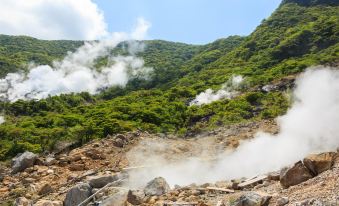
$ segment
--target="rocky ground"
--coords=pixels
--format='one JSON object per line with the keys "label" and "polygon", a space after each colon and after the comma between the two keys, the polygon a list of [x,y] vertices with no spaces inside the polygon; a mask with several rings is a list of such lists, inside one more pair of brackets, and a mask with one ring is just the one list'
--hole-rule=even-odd
{"label": "rocky ground", "polygon": [[64,144],[53,154],[39,156],[27,152],[16,157],[12,163],[3,164],[0,169],[0,205],[67,205],[124,205],[263,205],[339,205],[339,160],[337,152],[308,157],[303,161],[280,172],[275,172],[258,176],[250,179],[228,180],[200,185],[183,185],[170,188],[164,179],[160,177],[148,183],[146,187],[139,190],[132,190],[124,185],[130,172],[144,167],[152,167],[152,164],[137,155],[132,159],[129,155],[142,153],[146,156],[160,156],[168,161],[174,161],[188,157],[198,156],[203,161],[213,161],[213,157],[220,151],[236,147],[245,139],[252,138],[257,131],[264,131],[272,133],[278,132],[277,127],[273,121],[245,123],[226,128],[222,128],[190,138],[178,138],[174,136],[156,135],[138,132],[134,132],[94,141],[75,149],[69,149],[70,144]]}

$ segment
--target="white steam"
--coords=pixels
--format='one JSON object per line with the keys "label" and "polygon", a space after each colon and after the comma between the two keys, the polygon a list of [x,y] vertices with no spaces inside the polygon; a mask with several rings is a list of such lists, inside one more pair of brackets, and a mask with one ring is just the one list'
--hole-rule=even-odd
{"label": "white steam", "polygon": [[[248,177],[272,171],[278,170],[284,166],[291,164],[314,152],[331,151],[336,149],[339,145],[339,71],[332,68],[311,68],[301,75],[297,81],[297,86],[294,92],[294,101],[292,106],[285,115],[278,118],[278,122],[280,127],[280,132],[275,135],[264,133],[257,134],[255,138],[244,142],[234,151],[227,151],[220,152],[215,161],[201,161],[201,155],[190,158],[170,162],[163,154],[169,149],[165,146],[162,152],[158,151],[156,157],[144,155],[146,153],[134,153],[143,159],[144,164],[152,163],[152,167],[138,172],[131,173],[131,177],[135,185],[138,180],[139,186],[153,178],[159,176],[166,178],[170,185],[187,185],[193,183],[204,183],[243,177]],[[167,145],[165,141],[163,145]]]}
{"label": "white steam", "polygon": [[5,120],[4,116],[0,116],[0,125],[4,123],[5,121]]}
{"label": "white steam", "polygon": [[235,97],[238,93],[236,90],[240,86],[243,81],[243,77],[241,76],[233,76],[230,80],[223,85],[221,89],[217,91],[213,91],[212,89],[208,89],[204,92],[203,92],[196,96],[196,98],[192,101],[190,103],[191,107],[193,105],[199,105],[208,104],[221,99],[230,99]]}
{"label": "white steam", "polygon": [[144,47],[139,43],[131,43],[132,47],[130,49],[131,56],[119,56],[109,57],[109,63],[100,69],[95,68],[96,60],[101,57],[110,56],[110,52],[120,43],[135,38],[142,39],[151,25],[142,19],[138,19],[138,24],[131,34],[123,33],[113,33],[110,38],[105,40],[92,42],[87,42],[73,53],[69,53],[62,61],[53,63],[53,66],[46,65],[42,65],[31,68],[28,73],[10,73],[4,79],[0,79],[0,98],[6,99],[12,102],[21,99],[41,99],[49,96],[58,95],[63,93],[82,92],[87,92],[94,94],[100,90],[108,87],[117,85],[124,86],[131,77],[147,78],[152,69],[144,66],[144,60],[133,55]]}

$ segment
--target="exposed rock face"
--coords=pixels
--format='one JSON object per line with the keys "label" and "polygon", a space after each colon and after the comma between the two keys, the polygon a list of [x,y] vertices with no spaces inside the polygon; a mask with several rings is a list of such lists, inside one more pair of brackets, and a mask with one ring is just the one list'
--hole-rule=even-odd
{"label": "exposed rock face", "polygon": [[166,193],[170,190],[170,188],[168,184],[165,179],[161,177],[157,177],[148,183],[144,190],[145,195],[150,196],[155,196],[153,195],[159,196]]}
{"label": "exposed rock face", "polygon": [[108,184],[109,183],[113,182],[119,179],[118,175],[107,175],[103,176],[94,176],[89,178],[89,183],[91,187],[96,188],[101,188]]}
{"label": "exposed rock face", "polygon": [[38,156],[35,154],[31,152],[25,151],[27,152],[25,152],[17,157],[13,159],[12,172],[12,174],[16,174],[16,173],[24,171],[26,168],[31,167],[33,166]]}
{"label": "exposed rock face", "polygon": [[331,168],[334,162],[335,156],[336,158],[336,153],[332,152],[326,152],[328,153],[314,154],[310,155],[305,158],[304,158],[303,162],[306,167],[314,174],[312,175],[317,175]]}
{"label": "exposed rock face", "polygon": [[92,189],[90,185],[86,183],[82,183],[84,184],[80,184],[70,189],[66,195],[66,197],[64,201],[64,206],[75,206],[79,204],[86,199],[91,195],[91,191]]}
{"label": "exposed rock face", "polygon": [[234,206],[260,206],[267,205],[271,197],[267,196],[262,196],[258,194],[253,192],[249,192],[249,193],[243,195],[231,205]]}
{"label": "exposed rock face", "polygon": [[139,205],[143,203],[143,199],[145,196],[144,192],[143,191],[135,190],[130,190],[128,193],[127,197],[127,201],[133,205]]}
{"label": "exposed rock face", "polygon": [[303,164],[301,161],[299,161],[292,166],[290,167],[283,168],[280,173],[280,182],[283,187],[287,188],[291,186],[296,185],[305,181],[312,178],[313,176],[310,172]]}

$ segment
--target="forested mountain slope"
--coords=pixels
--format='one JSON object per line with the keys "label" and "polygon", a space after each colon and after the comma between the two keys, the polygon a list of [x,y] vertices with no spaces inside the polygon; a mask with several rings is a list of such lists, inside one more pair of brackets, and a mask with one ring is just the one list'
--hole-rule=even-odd
{"label": "forested mountain slope", "polygon": [[[138,54],[145,60],[146,65],[155,68],[151,80],[132,79],[125,88],[117,87],[111,88],[97,95],[91,95],[87,93],[54,96],[40,101],[18,101],[14,103],[3,103],[3,110],[6,120],[0,127],[0,158],[5,158],[25,150],[37,152],[51,149],[56,142],[62,140],[69,140],[83,143],[94,138],[102,138],[106,135],[139,129],[151,132],[176,133],[183,136],[218,126],[265,118],[273,118],[285,112],[288,106],[288,99],[284,91],[264,92],[258,88],[273,81],[278,81],[284,77],[302,72],[309,66],[330,63],[339,61],[339,2],[335,0],[285,0],[273,14],[259,25],[253,33],[246,37],[233,36],[202,46],[198,46],[160,41],[145,41],[146,49]],[[16,58],[21,50],[11,53],[5,50],[12,50],[10,46],[1,46],[4,53],[1,68],[2,75],[20,68],[21,63],[33,60],[39,63],[49,63],[54,59],[65,55],[66,51],[75,49],[82,42],[68,42],[61,45],[54,42],[45,42],[47,46],[37,44],[26,47],[39,48],[36,55],[31,49],[25,50],[24,57]],[[242,75],[245,79],[240,95],[233,99],[224,99],[200,106],[190,106],[189,102],[198,94],[209,88],[218,89],[234,75]],[[38,56],[40,51],[42,60],[37,61],[34,55]],[[16,39],[4,40],[15,45]],[[1,36],[8,39],[21,37]]]}

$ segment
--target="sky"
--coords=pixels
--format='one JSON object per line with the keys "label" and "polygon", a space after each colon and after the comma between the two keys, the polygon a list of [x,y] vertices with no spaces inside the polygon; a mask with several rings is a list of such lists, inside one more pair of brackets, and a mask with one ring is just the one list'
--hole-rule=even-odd
{"label": "sky", "polygon": [[269,17],[272,12],[279,6],[281,0],[119,0],[93,0],[104,12],[105,19],[108,23],[108,30],[113,31],[128,30],[134,22],[136,18],[141,17],[152,23],[152,26],[149,32],[149,38],[156,39],[162,39],[189,43],[200,44],[208,43],[220,38],[232,35],[248,35],[258,26],[263,19]]}
{"label": "sky", "polygon": [[233,35],[248,35],[258,26],[263,19],[269,17],[272,12],[277,8],[282,0],[160,0],[66,0],[1,0],[0,13],[0,33],[11,35],[24,35],[31,36],[42,39],[61,39],[84,40],[103,39],[109,37],[112,32],[128,32],[132,30],[140,19],[152,25],[145,39],[159,39],[196,44],[203,44],[211,42],[217,39]]}

